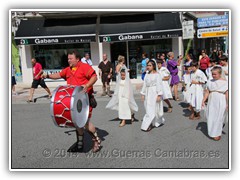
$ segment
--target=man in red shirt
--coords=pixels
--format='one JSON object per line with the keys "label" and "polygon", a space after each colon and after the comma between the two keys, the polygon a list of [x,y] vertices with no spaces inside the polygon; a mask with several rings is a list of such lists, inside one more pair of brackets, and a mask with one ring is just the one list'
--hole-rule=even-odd
{"label": "man in red shirt", "polygon": [[[43,78],[47,78],[54,79],[64,78],[67,82],[68,85],[71,85],[82,86],[84,92],[88,93],[88,96],[91,97],[93,92],[93,85],[97,80],[97,76],[94,69],[89,65],[81,62],[79,53],[75,50],[68,52],[68,60],[69,66],[58,73],[47,75],[42,75]],[[93,107],[92,109],[91,104],[89,110],[89,115],[88,120],[85,126],[85,127],[93,138],[94,145],[93,146],[93,152],[95,152],[99,151],[101,146],[100,145],[101,141],[94,126],[90,121],[91,116]],[[83,149],[83,128],[77,128],[78,142],[77,140],[76,146],[73,151],[82,151]]]}
{"label": "man in red shirt", "polygon": [[43,72],[41,64],[37,62],[35,58],[32,58],[31,61],[33,68],[33,79],[32,86],[31,86],[29,99],[27,101],[28,103],[32,102],[33,94],[34,94],[34,90],[37,89],[38,85],[39,85],[46,90],[49,95],[49,98],[51,98],[51,96],[52,96],[50,91],[48,87],[47,87],[43,78],[41,78],[41,76]]}

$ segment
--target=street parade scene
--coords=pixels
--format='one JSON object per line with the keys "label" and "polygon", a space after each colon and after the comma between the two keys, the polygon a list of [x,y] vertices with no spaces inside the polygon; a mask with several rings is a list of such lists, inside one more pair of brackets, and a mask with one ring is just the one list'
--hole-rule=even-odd
{"label": "street parade scene", "polygon": [[11,169],[18,169],[229,169],[229,146],[230,138],[229,99],[231,75],[231,63],[229,45],[229,11],[162,11],[83,11],[20,11],[13,10],[11,14],[12,43],[11,50],[12,54],[11,69],[12,80],[11,107]]}

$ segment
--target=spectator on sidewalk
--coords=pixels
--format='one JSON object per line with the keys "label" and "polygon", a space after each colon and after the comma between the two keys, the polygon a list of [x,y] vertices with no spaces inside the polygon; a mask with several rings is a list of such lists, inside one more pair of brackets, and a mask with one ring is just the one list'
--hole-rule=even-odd
{"label": "spectator on sidewalk", "polygon": [[81,60],[82,63],[85,63],[90,65],[91,67],[93,65],[92,61],[91,61],[89,53],[85,53],[85,55]]}
{"label": "spectator on sidewalk", "polygon": [[37,62],[35,58],[32,58],[31,63],[32,61],[33,71],[33,80],[32,85],[30,91],[30,95],[27,101],[28,103],[33,102],[32,100],[35,89],[37,89],[39,85],[46,90],[49,95],[49,99],[50,98],[52,97],[51,93],[49,89],[45,83],[44,79],[42,78],[41,77],[41,76],[43,73],[42,67],[40,63]]}
{"label": "spectator on sidewalk", "polygon": [[15,87],[16,83],[15,74],[15,68],[13,64],[12,65],[12,95],[18,95],[18,93],[16,91]]}
{"label": "spectator on sidewalk", "polygon": [[[104,53],[103,56],[103,61],[99,64],[98,69],[99,67],[99,76],[101,77],[103,86],[102,87],[103,91],[102,96],[109,95],[107,96],[112,97],[110,90],[110,83],[112,76],[113,69],[112,67],[112,63],[108,60],[107,56],[108,55]],[[107,94],[106,92],[107,89]]]}

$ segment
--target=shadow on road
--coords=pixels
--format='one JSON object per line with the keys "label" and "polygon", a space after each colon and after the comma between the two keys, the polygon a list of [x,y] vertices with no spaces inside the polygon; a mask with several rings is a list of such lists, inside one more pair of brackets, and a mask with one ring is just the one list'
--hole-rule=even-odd
{"label": "shadow on road", "polygon": [[204,135],[210,139],[212,139],[208,134],[207,123],[205,122],[199,122],[196,128],[196,130],[201,130]]}
{"label": "shadow on road", "polygon": [[180,102],[179,105],[183,108],[188,108],[189,106],[189,104],[184,102]]}
{"label": "shadow on road", "polygon": [[[92,137],[91,136],[86,129],[85,131],[84,129],[84,137],[83,141],[84,147],[82,153],[84,153],[88,152],[92,149],[93,145]],[[109,134],[108,132],[102,129],[96,128],[98,133],[99,138],[100,136],[101,141],[105,141],[105,137]],[[68,152],[77,152],[73,149],[75,149],[77,144],[76,145],[77,138],[75,142],[73,145],[72,144],[68,150]],[[76,137],[76,130],[72,130],[64,132],[68,134],[68,135],[72,135]]]}

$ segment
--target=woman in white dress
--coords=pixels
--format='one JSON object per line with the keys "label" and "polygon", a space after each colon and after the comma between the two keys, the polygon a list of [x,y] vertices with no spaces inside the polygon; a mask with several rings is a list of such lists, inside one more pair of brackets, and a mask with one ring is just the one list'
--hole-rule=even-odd
{"label": "woman in white dress", "polygon": [[120,76],[117,81],[116,86],[113,97],[112,98],[107,105],[106,108],[118,111],[118,116],[121,121],[119,126],[122,127],[126,124],[126,120],[131,119],[131,122],[135,121],[134,120],[134,113],[131,112],[136,111],[134,112],[138,111],[138,107],[135,101],[133,91],[132,85],[130,80],[128,70],[126,66],[124,65],[123,65],[119,72],[119,76]]}
{"label": "woman in white dress", "polygon": [[[196,62],[192,62],[192,67],[191,80],[191,84],[189,89],[190,91],[191,97],[190,106],[191,114],[189,118],[191,120],[200,119],[200,112],[202,108],[203,92],[203,88],[207,81],[207,77],[205,75],[202,71],[198,69],[198,63]],[[195,112],[194,110],[195,107]]]}
{"label": "woman in white dress", "polygon": [[205,92],[204,98],[202,102],[202,105],[204,108],[206,100],[208,99],[208,101],[206,109],[206,114],[208,130],[208,135],[217,141],[221,139],[222,130],[224,121],[225,120],[228,108],[228,83],[224,76],[224,72],[222,68],[218,66],[216,66],[211,69],[212,73],[213,79],[208,81],[207,84],[207,88]]}
{"label": "woman in white dress", "polygon": [[164,61],[162,59],[158,59],[160,60],[157,60],[158,72],[161,76],[162,80],[162,84],[163,98],[165,102],[166,102],[168,106],[168,111],[166,112],[171,113],[172,111],[172,106],[169,100],[173,98],[172,95],[169,84],[168,82],[170,78],[170,74],[169,70],[165,67],[163,65]]}
{"label": "woman in white dress", "polygon": [[117,82],[120,73],[120,69],[121,70],[124,65],[125,67],[125,57],[121,55],[119,55],[118,58],[118,63],[115,69],[116,76],[116,80]]}
{"label": "woman in white dress", "polygon": [[162,97],[163,93],[162,88],[162,80],[160,75],[157,71],[157,65],[155,60],[150,60],[147,64],[147,68],[148,72],[145,77],[144,80],[143,86],[141,91],[142,97],[142,101],[144,101],[144,104],[146,112],[145,116],[143,117],[143,121],[141,127],[142,131],[150,131],[155,125],[155,127],[159,127],[160,125],[164,124],[165,120],[163,117],[163,104]]}

